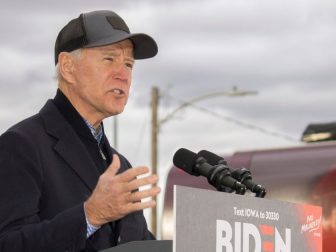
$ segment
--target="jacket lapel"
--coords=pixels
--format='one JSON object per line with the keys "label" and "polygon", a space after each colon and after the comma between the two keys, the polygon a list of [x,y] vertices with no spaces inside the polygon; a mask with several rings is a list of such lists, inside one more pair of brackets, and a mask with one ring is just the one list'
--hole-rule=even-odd
{"label": "jacket lapel", "polygon": [[40,114],[44,122],[47,133],[51,135],[57,139],[54,149],[68,164],[76,173],[83,182],[91,191],[95,188],[99,175],[94,163],[85,147],[80,140],[78,136],[69,123],[65,119],[50,99],[42,109],[41,108]]}

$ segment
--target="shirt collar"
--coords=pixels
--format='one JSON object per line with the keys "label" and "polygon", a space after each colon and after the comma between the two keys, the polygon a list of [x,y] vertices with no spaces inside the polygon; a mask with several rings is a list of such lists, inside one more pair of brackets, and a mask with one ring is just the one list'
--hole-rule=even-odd
{"label": "shirt collar", "polygon": [[84,121],[90,130],[93,136],[96,140],[98,143],[99,144],[100,144],[103,136],[103,128],[101,123],[97,129],[96,129],[86,120],[83,118]]}

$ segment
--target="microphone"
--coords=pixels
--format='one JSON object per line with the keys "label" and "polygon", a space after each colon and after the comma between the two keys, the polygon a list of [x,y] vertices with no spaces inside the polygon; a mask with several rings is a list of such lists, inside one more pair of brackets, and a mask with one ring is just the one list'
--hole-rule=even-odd
{"label": "microphone", "polygon": [[[242,183],[243,184],[252,192],[256,194],[256,197],[264,198],[267,192],[265,188],[264,188],[259,184],[253,182],[251,173],[248,169],[244,168],[241,168],[231,172],[231,176]],[[211,152],[204,150],[202,150],[197,154],[205,158],[210,165],[223,164],[227,165],[227,162],[221,157]]]}
{"label": "microphone", "polygon": [[181,148],[174,154],[173,161],[174,165],[179,168],[192,175],[197,176],[201,175],[207,178],[208,182],[212,185],[219,191],[225,191],[226,187],[236,191],[237,194],[243,195],[246,191],[246,186],[242,184],[238,181],[230,176],[230,171],[228,167],[224,165],[220,164],[212,165],[208,164],[205,158],[193,152],[183,148]]}

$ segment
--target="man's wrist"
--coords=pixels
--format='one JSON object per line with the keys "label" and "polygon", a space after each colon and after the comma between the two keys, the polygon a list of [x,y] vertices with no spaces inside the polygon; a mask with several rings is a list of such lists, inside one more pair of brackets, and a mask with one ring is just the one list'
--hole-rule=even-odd
{"label": "man's wrist", "polygon": [[85,202],[83,206],[84,212],[84,213],[86,221],[87,227],[87,238],[88,238],[92,235],[99,229],[100,229],[101,226],[97,226],[90,223],[90,221],[88,219],[87,214],[85,208]]}

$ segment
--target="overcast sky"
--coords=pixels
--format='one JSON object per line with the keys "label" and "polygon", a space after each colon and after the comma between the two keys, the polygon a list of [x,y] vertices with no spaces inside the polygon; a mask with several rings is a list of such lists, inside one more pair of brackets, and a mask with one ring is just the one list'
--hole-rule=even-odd
{"label": "overcast sky", "polygon": [[[55,93],[53,46],[55,39],[60,29],[71,19],[78,16],[81,12],[102,9],[114,10],[126,20],[132,32],[145,32],[154,37],[160,47],[156,58],[136,62],[131,96],[125,112],[118,117],[119,127],[119,139],[118,150],[127,156],[133,165],[150,165],[150,89],[155,85],[159,87],[161,95],[159,112],[162,119],[184,101],[211,93],[231,90],[234,85],[242,90],[258,91],[257,95],[238,97],[221,96],[202,101],[176,114],[174,118],[162,125],[159,137],[159,173],[163,176],[171,165],[174,152],[182,146],[197,152],[201,149],[206,149],[222,154],[249,149],[271,148],[298,145],[302,132],[308,124],[335,121],[334,115],[336,87],[336,0],[330,0],[160,0],[135,1],[131,0],[109,1],[98,0],[92,1],[75,0],[67,1],[35,1],[1,0],[0,7],[0,129],[1,133],[13,124],[37,112]],[[112,120],[105,120],[107,133],[112,143]]]}

